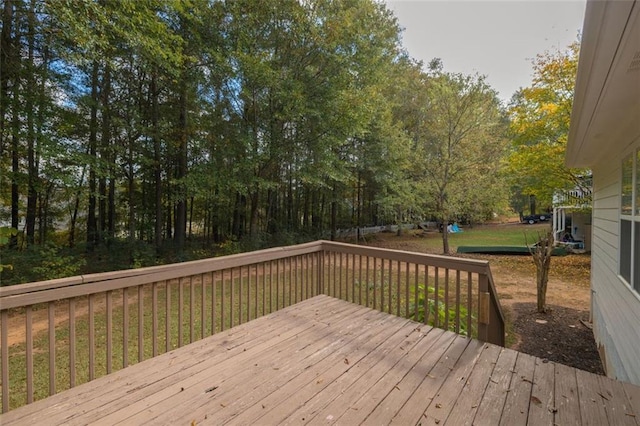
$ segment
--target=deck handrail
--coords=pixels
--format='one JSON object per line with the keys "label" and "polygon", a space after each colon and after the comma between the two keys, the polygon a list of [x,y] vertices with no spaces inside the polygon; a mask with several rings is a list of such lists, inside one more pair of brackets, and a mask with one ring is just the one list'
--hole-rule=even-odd
{"label": "deck handrail", "polygon": [[[78,384],[178,347],[322,293],[414,319],[485,341],[504,346],[504,318],[487,261],[362,246],[320,240],[308,243],[175,264],[93,274],[24,284],[0,288],[0,337],[2,412],[9,411],[10,393],[27,395],[24,402],[11,402],[12,408]],[[9,318],[24,325],[24,337],[18,345],[9,345]],[[435,308],[447,310],[444,319],[428,317],[430,298],[435,298]],[[26,368],[24,383],[12,380],[11,367]],[[66,318],[61,322],[55,318],[61,308]],[[39,313],[42,327],[33,331]],[[67,376],[63,381],[57,377],[62,369]],[[352,289],[343,293],[342,281]],[[423,302],[425,318],[418,318]],[[63,355],[67,361],[61,362],[56,355]],[[44,383],[48,372],[48,392]],[[80,365],[87,372],[76,372]],[[435,285],[435,293],[431,290],[430,283]]]}

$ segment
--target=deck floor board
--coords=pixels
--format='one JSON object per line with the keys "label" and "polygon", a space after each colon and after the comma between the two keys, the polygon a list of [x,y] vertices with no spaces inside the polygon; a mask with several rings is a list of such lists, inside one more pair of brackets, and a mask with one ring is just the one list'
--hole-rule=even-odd
{"label": "deck floor board", "polygon": [[1,415],[1,424],[186,424],[391,424],[569,424],[613,424],[638,425],[640,388],[519,353],[322,295],[315,297],[61,393]]}

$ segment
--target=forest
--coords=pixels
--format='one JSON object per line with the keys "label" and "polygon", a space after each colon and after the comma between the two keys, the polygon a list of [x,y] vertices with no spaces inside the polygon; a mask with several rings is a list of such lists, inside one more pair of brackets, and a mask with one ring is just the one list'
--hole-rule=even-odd
{"label": "forest", "polygon": [[[333,237],[339,229],[423,221],[478,223],[509,208],[509,199],[536,194],[531,176],[549,171],[530,171],[526,181],[517,179],[519,168],[536,160],[508,158],[537,142],[557,153],[567,128],[578,47],[541,58],[535,67],[540,77],[549,64],[558,64],[547,81],[537,81],[564,102],[553,135],[538,131],[531,121],[537,110],[546,121],[555,98],[521,90],[507,108],[482,76],[447,72],[439,58],[425,64],[412,59],[402,46],[402,29],[384,3],[372,0],[248,0],[226,1],[192,0],[4,0],[2,8],[0,71],[0,276],[2,285],[112,269],[142,266]],[[572,86],[556,89],[548,82],[558,82],[558,69]],[[445,232],[443,252],[449,252]]]}

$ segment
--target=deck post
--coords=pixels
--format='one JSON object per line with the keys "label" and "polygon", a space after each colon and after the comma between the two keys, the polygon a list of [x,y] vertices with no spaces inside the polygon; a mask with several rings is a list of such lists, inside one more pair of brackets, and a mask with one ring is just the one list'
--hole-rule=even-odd
{"label": "deck post", "polygon": [[486,311],[491,309],[490,307],[485,305],[490,305],[487,297],[489,290],[488,278],[486,274],[479,274],[478,303],[478,334],[477,338],[482,341],[489,342],[490,313]]}

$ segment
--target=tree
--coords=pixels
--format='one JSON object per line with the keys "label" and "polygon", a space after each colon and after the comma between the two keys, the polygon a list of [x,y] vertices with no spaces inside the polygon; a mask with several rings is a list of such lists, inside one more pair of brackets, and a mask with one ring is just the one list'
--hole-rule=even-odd
{"label": "tree", "polygon": [[499,182],[495,179],[505,147],[505,121],[495,91],[490,88],[482,76],[468,76],[443,72],[439,66],[433,66],[431,74],[425,82],[428,98],[415,136],[417,153],[415,167],[422,182],[423,199],[431,201],[424,207],[443,224],[443,253],[450,253],[446,226],[451,221],[459,219],[488,201],[487,196],[499,186]]}
{"label": "tree", "polygon": [[546,296],[549,272],[551,261],[551,257],[554,246],[554,240],[552,230],[550,229],[543,235],[538,235],[538,240],[534,247],[530,247],[529,250],[532,255],[532,258],[536,267],[537,306],[537,311],[541,313],[546,312]]}
{"label": "tree", "polygon": [[533,62],[533,81],[530,87],[520,89],[512,98],[509,110],[511,122],[510,129],[512,144],[508,167],[511,182],[522,194],[535,196],[538,205],[551,206],[553,194],[556,190],[571,189],[581,184],[585,170],[569,169],[563,164],[568,134],[579,51],[579,42],[574,42],[564,50],[539,54]]}

